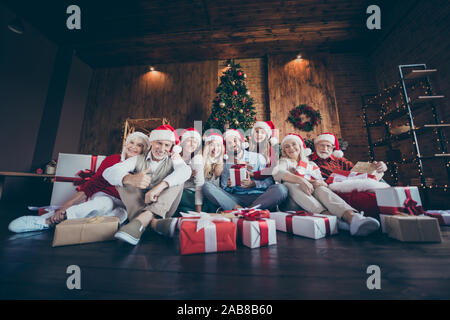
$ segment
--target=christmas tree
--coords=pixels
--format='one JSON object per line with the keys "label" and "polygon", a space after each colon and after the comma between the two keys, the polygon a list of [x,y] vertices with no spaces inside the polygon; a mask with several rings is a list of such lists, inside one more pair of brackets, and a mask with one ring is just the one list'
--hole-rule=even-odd
{"label": "christmas tree", "polygon": [[205,130],[212,129],[218,129],[222,132],[229,128],[240,129],[245,131],[252,127],[255,121],[255,117],[256,113],[253,105],[254,101],[250,96],[250,92],[246,86],[246,74],[240,68],[242,67],[238,64],[235,64],[234,60],[228,60],[226,64],[227,68],[220,79],[220,83],[216,90],[217,95],[213,102],[213,108],[205,126]]}

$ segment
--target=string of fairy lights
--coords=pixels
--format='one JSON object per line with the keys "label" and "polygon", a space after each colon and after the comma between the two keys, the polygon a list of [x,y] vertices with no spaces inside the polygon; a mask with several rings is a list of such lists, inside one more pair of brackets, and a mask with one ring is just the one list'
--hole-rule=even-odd
{"label": "string of fairy lights", "polygon": [[[403,91],[402,82],[399,80],[390,86],[385,88],[377,94],[366,98],[365,103],[363,103],[363,115],[362,120],[370,136],[370,127],[385,126],[386,132],[386,136],[373,143],[368,145],[369,153],[369,158],[374,161],[374,146],[391,145],[392,150],[391,142],[403,140],[411,137],[413,129],[417,134],[424,132],[426,127],[419,127],[415,125],[412,130],[409,124],[405,131],[397,134],[391,134],[393,120],[398,119],[409,113],[405,98]],[[414,151],[410,153],[410,159],[402,153],[401,160],[385,161],[391,168],[391,178],[396,186],[399,182],[398,166],[402,164],[416,164],[421,188],[426,188],[430,189],[437,188],[447,191],[448,184],[441,185],[430,183],[424,184],[422,178],[429,180],[425,176],[419,161],[421,161],[418,155]],[[410,88],[413,92],[417,89],[421,90],[426,97],[431,94],[431,89],[423,80],[418,83],[413,83]],[[377,118],[370,122],[367,113],[367,107],[371,105],[379,108]],[[440,145],[440,140],[437,127],[431,127],[436,138],[438,154],[445,154]],[[432,112],[434,123],[438,123],[436,113]],[[416,141],[412,138],[412,144],[415,150]],[[409,103],[411,107],[415,104],[409,98]],[[450,161],[446,161],[446,167],[450,168]],[[448,141],[444,140],[444,144],[448,145]],[[410,115],[414,122],[412,112]],[[395,108],[390,107],[395,103]],[[443,125],[444,121],[438,121]]]}

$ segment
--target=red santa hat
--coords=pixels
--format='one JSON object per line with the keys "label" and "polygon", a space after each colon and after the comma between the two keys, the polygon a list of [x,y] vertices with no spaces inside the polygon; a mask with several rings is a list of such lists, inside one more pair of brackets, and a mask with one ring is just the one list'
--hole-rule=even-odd
{"label": "red santa hat", "polygon": [[333,156],[338,157],[336,158],[341,158],[343,157],[343,153],[339,148],[339,144],[338,140],[334,134],[332,133],[322,133],[315,138],[314,143],[316,144],[320,141],[326,141],[333,145],[335,149],[333,152]]}
{"label": "red santa hat", "polygon": [[276,137],[274,137],[275,126],[272,121],[256,121],[251,132],[253,136],[256,128],[262,128],[266,133],[269,138],[270,136],[270,143],[273,145],[278,143],[278,141]]}
{"label": "red santa hat", "polygon": [[175,130],[172,126],[168,125],[162,125],[151,131],[149,138],[149,142],[162,140],[165,141],[170,141],[174,143],[172,150],[175,153],[179,153],[183,150],[182,149],[179,145],[179,139],[177,134]]}
{"label": "red santa hat", "polygon": [[134,132],[129,134],[126,139],[124,147],[121,154],[121,161],[124,161],[125,159],[126,150],[126,146],[133,138],[137,138],[141,139],[144,143],[143,153],[145,153],[149,150],[150,146],[150,144],[149,137],[145,134],[141,132],[137,131]]}
{"label": "red santa hat", "polygon": [[182,143],[185,139],[190,138],[194,138],[198,143],[200,146],[202,139],[200,134],[197,129],[190,127],[192,128],[185,129],[181,134],[180,139],[180,143]]}
{"label": "red santa hat", "polygon": [[289,133],[282,139],[281,146],[283,146],[286,141],[290,139],[295,140],[300,146],[305,154],[305,156],[309,156],[312,152],[310,148],[307,148],[305,143],[303,139],[299,134],[293,133]]}

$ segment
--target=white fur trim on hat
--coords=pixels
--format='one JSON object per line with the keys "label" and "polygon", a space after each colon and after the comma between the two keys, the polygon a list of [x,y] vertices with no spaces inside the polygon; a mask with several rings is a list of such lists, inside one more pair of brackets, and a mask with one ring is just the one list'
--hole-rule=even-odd
{"label": "white fur trim on hat", "polygon": [[316,143],[320,141],[326,141],[333,145],[335,145],[335,139],[336,139],[334,135],[328,134],[321,134],[315,138],[314,143]]}
{"label": "white fur trim on hat", "polygon": [[303,140],[298,136],[293,134],[287,134],[282,140],[281,145],[283,146],[286,141],[290,139],[295,140],[303,151],[304,151],[306,157],[312,154],[312,150],[311,149],[306,147]]}
{"label": "white fur trim on hat", "polygon": [[372,191],[372,192],[376,189],[386,188],[390,187],[388,184],[383,182],[372,179],[357,179],[353,180],[348,180],[340,182],[335,182],[329,185],[329,187],[332,191],[341,192],[348,192],[357,191],[361,192],[368,191]]}
{"label": "white fur trim on hat", "polygon": [[196,130],[185,130],[187,131],[183,132],[180,138],[180,140],[181,142],[186,139],[189,138],[194,138],[199,144],[202,141],[200,133]]}
{"label": "white fur trim on hat", "polygon": [[269,137],[272,136],[272,130],[268,124],[264,121],[256,121],[252,129],[252,135],[253,135],[256,128],[260,128],[264,129],[264,130]]}
{"label": "white fur trim on hat", "polygon": [[170,141],[175,143],[175,136],[173,132],[169,130],[156,130],[156,129],[150,132],[149,140],[150,142],[160,140]]}
{"label": "white fur trim on hat", "polygon": [[225,140],[228,136],[233,136],[238,138],[243,142],[244,142],[244,138],[242,134],[238,130],[234,129],[228,129],[224,134],[223,136]]}

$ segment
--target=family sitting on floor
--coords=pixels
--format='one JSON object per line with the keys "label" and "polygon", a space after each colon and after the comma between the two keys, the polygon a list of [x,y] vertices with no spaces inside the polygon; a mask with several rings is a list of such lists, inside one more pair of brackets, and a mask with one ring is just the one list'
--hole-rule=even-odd
{"label": "family sitting on floor", "polygon": [[[169,125],[163,125],[152,131],[149,136],[137,131],[128,136],[122,154],[109,156],[105,158],[93,177],[81,187],[79,192],[56,211],[39,216],[22,216],[11,222],[8,228],[15,233],[40,230],[52,227],[66,219],[81,218],[103,215],[118,217],[122,226],[114,237],[136,246],[144,232],[149,226],[158,233],[169,237],[173,236],[179,213],[190,211],[217,212],[239,208],[256,206],[273,211],[304,210],[309,212],[338,216],[339,230],[346,230],[355,236],[365,236],[377,230],[380,226],[378,220],[360,213],[361,209],[355,207],[330,189],[325,181],[335,170],[350,170],[354,165],[344,158],[335,136],[330,133],[319,134],[314,141],[315,151],[312,155],[300,135],[293,133],[287,134],[281,141],[281,156],[278,160],[278,140],[273,137],[274,127],[271,121],[257,121],[251,131],[249,151],[241,131],[229,128],[224,134],[212,133],[205,135],[203,149],[201,134],[193,128],[184,130],[179,139],[175,130]],[[233,184],[230,175],[230,168],[235,165],[246,167],[246,177],[237,185]],[[383,162],[374,162],[379,173],[388,170]]]}

